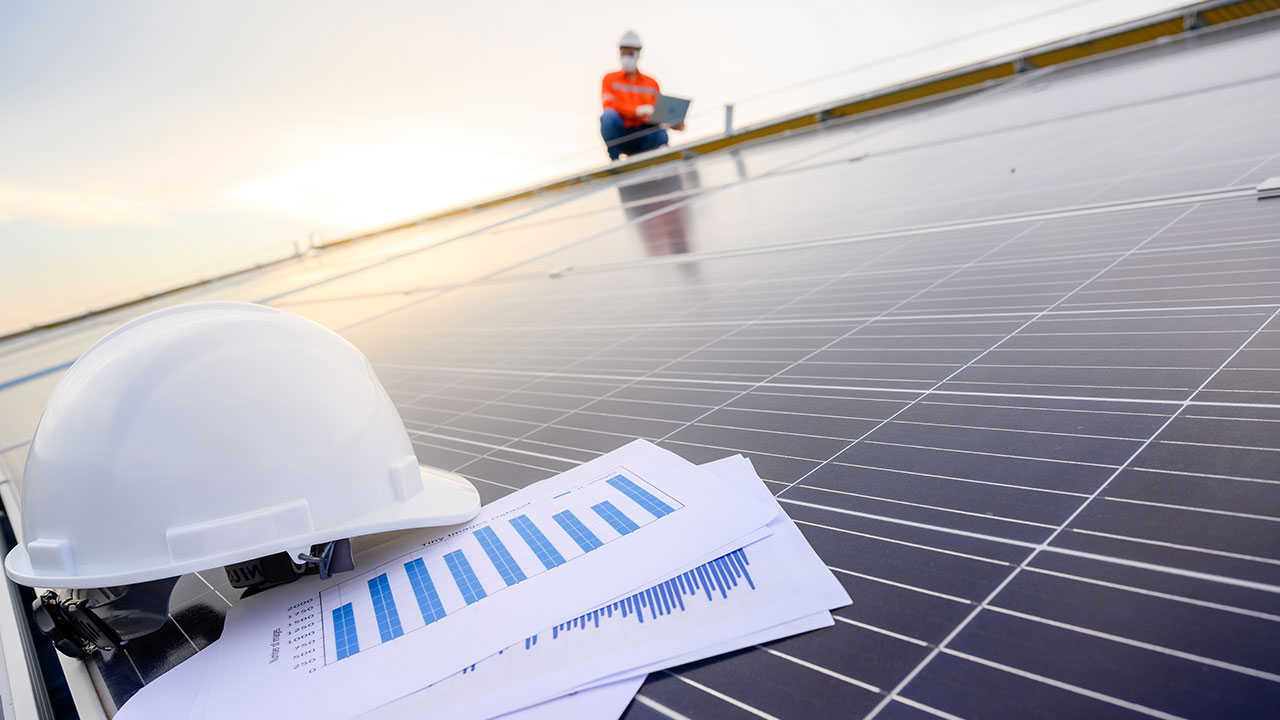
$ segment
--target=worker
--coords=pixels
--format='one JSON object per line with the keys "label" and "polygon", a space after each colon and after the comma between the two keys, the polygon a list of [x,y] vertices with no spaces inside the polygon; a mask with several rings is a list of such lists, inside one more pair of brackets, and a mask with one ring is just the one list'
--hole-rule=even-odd
{"label": "worker", "polygon": [[617,160],[622,155],[632,155],[667,145],[668,136],[665,128],[650,122],[659,93],[659,85],[655,79],[639,72],[637,63],[642,44],[636,32],[628,30],[619,40],[621,70],[605,74],[602,84],[602,100],[601,133],[611,160]]}

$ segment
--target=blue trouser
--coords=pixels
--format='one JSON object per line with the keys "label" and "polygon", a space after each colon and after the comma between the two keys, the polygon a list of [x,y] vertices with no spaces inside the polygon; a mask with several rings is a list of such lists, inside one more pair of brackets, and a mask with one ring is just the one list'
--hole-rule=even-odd
{"label": "blue trouser", "polygon": [[[621,154],[632,155],[666,145],[668,141],[667,132],[654,126],[643,126],[635,128],[626,128],[618,112],[613,109],[606,109],[601,117],[601,135],[606,144],[611,159],[618,159]],[[635,136],[615,143],[618,139],[635,134]]]}

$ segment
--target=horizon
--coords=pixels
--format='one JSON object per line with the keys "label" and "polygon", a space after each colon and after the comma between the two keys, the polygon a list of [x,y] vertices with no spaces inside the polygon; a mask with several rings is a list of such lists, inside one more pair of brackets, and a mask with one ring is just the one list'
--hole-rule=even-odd
{"label": "horizon", "polygon": [[[385,2],[352,15],[335,2],[221,8],[80,4],[73,15],[46,7],[6,8],[0,55],[14,72],[0,79],[0,89],[18,110],[0,118],[0,153],[7,158],[0,182],[0,334],[285,256],[317,235],[332,240],[593,166],[607,161],[598,133],[598,78],[616,65],[616,37],[633,26],[645,41],[640,70],[659,79],[665,91],[695,98],[686,133],[672,133],[673,146],[721,131],[724,103],[733,101],[737,126],[1184,5],[1150,0],[1016,3],[996,0],[962,4],[929,2],[926,12],[906,19],[867,3],[808,2],[780,15],[764,4],[653,5],[648,17],[564,0],[550,7],[456,8]],[[715,52],[708,53],[707,27],[717,27]],[[545,23],[551,14],[573,22]]]}

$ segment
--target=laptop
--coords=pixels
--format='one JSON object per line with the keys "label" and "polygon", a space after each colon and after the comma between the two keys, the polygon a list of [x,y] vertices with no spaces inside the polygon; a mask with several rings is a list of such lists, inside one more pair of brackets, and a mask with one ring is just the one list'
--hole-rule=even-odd
{"label": "laptop", "polygon": [[665,95],[660,94],[654,104],[654,112],[648,122],[655,124],[663,124],[671,126],[677,126],[684,122],[690,103],[691,99]]}

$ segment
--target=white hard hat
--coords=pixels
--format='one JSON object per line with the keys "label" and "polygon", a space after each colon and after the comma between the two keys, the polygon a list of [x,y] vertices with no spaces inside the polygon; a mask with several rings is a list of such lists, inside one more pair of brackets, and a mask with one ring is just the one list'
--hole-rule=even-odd
{"label": "white hard hat", "polygon": [[19,583],[52,588],[85,588],[131,584],[236,563],[285,551],[294,560],[318,543],[390,530],[465,522],[479,510],[478,492],[462,477],[419,466],[402,420],[363,354],[335,333],[299,316],[261,305],[213,301],[155,311],[121,326],[88,349],[67,371],[50,396],[30,447],[21,489],[23,540],[4,561],[9,576]]}
{"label": "white hard hat", "polygon": [[632,30],[627,30],[622,36],[619,42],[619,48],[629,48],[642,49],[642,43],[637,33]]}

